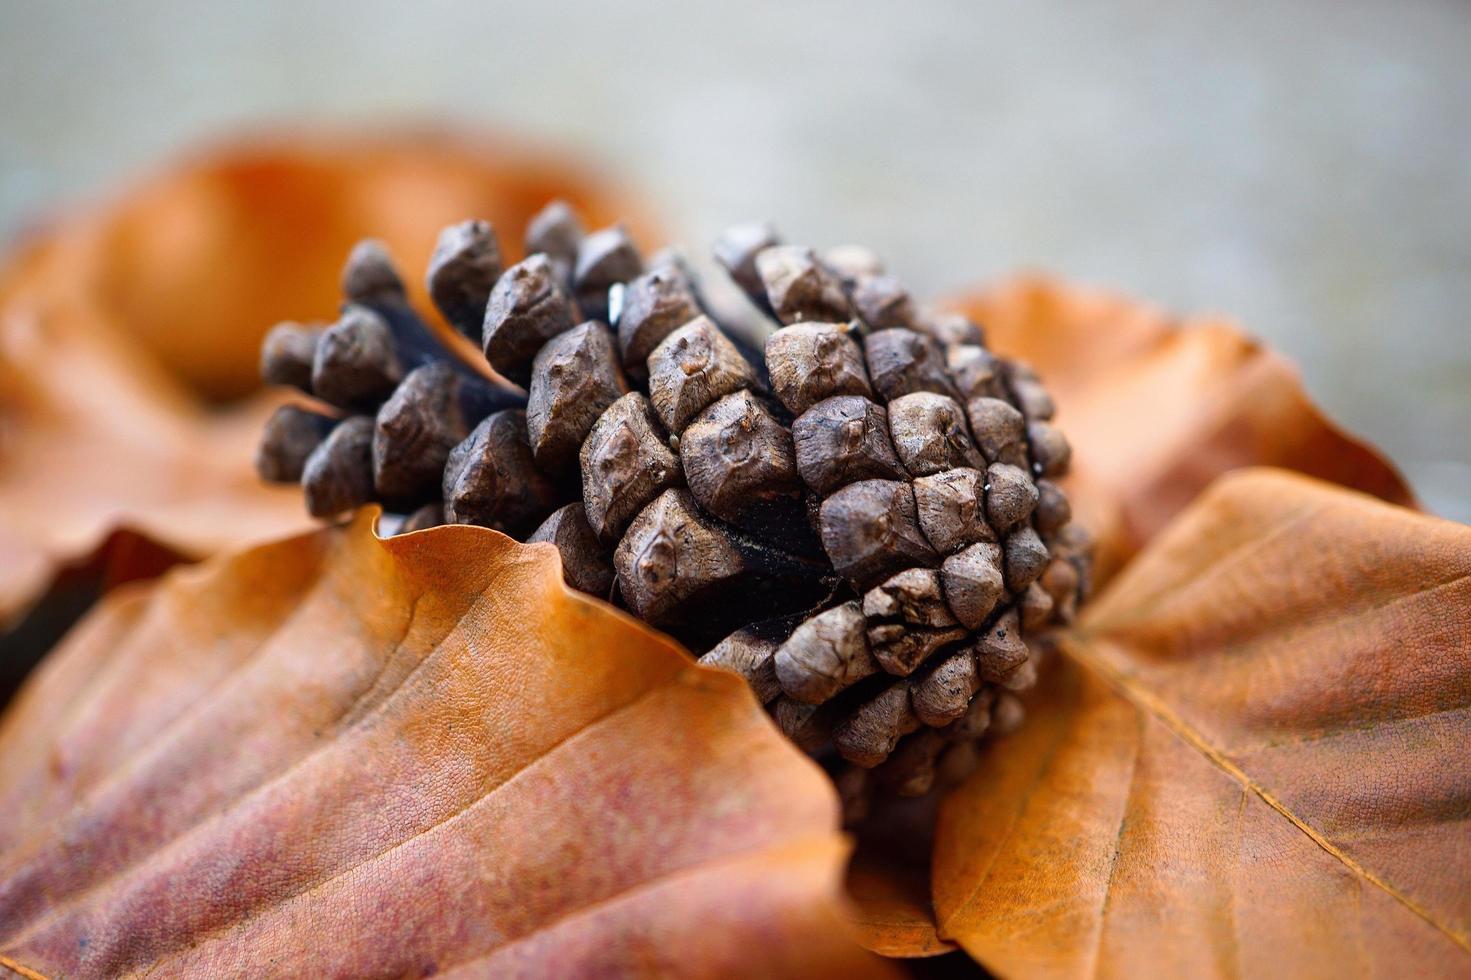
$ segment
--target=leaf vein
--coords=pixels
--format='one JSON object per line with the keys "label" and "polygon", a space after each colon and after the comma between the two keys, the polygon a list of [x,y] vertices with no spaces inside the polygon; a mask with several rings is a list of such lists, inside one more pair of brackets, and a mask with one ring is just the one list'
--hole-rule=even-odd
{"label": "leaf vein", "polygon": [[1135,795],[1139,770],[1139,759],[1145,734],[1146,717],[1143,712],[1136,712],[1138,719],[1138,729],[1135,734],[1134,749],[1131,754],[1129,780],[1120,811],[1119,822],[1111,854],[1109,872],[1101,898],[1098,929],[1095,941],[1092,962],[1087,972],[1091,976],[1097,976],[1099,963],[1110,910],[1113,887],[1128,821],[1130,805]]}
{"label": "leaf vein", "polygon": [[1152,716],[1193,747],[1212,763],[1279,813],[1301,832],[1351,872],[1383,891],[1412,913],[1443,934],[1466,952],[1471,953],[1471,939],[1440,921],[1418,902],[1352,858],[1215,747],[1201,732],[1140,684],[1137,678],[1124,672],[1085,645],[1063,639],[1060,644],[1070,657],[1100,676],[1136,707]]}

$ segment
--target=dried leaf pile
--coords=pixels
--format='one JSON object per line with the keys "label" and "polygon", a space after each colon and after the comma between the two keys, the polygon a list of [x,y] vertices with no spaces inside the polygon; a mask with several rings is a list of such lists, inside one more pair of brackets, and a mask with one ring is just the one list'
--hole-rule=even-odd
{"label": "dried leaf pile", "polygon": [[1222,322],[1181,322],[1121,298],[1030,279],[959,301],[996,348],[1030,361],[1058,401],[1075,451],[1065,491],[1099,541],[1097,597],[1068,629],[1029,700],[1030,724],[983,752],[967,781],[940,799],[931,852],[907,859],[866,830],[851,863],[831,782],[781,735],[740,680],[695,663],[677,643],[563,584],[556,548],[465,525],[379,538],[369,510],[340,526],[300,533],[299,500],[254,480],[249,447],[272,404],[247,394],[263,330],[281,318],[332,314],[340,258],[359,236],[377,235],[407,261],[427,261],[438,227],[472,213],[517,228],[551,197],[567,196],[603,223],[613,198],[543,162],[454,139],[262,141],[190,164],[104,211],[61,224],[12,256],[0,284],[0,607],[13,622],[59,573],[122,531],[206,561],[112,590],[36,669],[0,719],[0,966],[22,975],[583,975],[866,975],[891,969],[881,957],[963,954],[1002,976],[1464,974],[1471,966],[1471,529],[1421,514],[1391,465],[1321,417],[1282,360]]}

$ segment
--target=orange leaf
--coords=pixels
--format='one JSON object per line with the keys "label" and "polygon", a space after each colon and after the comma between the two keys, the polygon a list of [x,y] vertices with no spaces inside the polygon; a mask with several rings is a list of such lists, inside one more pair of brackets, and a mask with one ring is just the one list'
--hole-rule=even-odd
{"label": "orange leaf", "polygon": [[1219,475],[1234,468],[1264,464],[1288,468],[1370,493],[1392,502],[1413,505],[1413,496],[1394,468],[1377,451],[1339,430],[1309,401],[1293,366],[1225,321],[1208,320],[1175,321],[1150,307],[1107,293],[1065,286],[1043,279],[1023,279],[991,292],[961,300],[960,305],[986,327],[989,342],[998,352],[1030,361],[1058,400],[1060,422],[1074,448],[1073,471],[1067,482],[1076,515],[1098,537],[1096,575],[1105,581]]}
{"label": "orange leaf", "polygon": [[1471,530],[1280,471],[1262,470],[1221,480],[1118,577],[1063,646],[1068,658],[1047,672],[1026,727],[990,749],[977,773],[941,807],[933,893],[942,929],[990,968],[1005,975],[1447,975],[1471,971],[1471,759],[1464,750],[1471,735]]}
{"label": "orange leaf", "polygon": [[853,905],[852,919],[863,947],[885,956],[899,958],[925,958],[956,951],[956,945],[939,936],[932,907],[929,869],[939,794],[929,794],[919,798],[881,797],[875,800],[858,828],[845,886]]}
{"label": "orange leaf", "polygon": [[295,488],[265,487],[253,471],[253,445],[276,399],[265,397],[216,415],[186,401],[168,381],[114,336],[98,328],[89,310],[44,316],[36,307],[13,304],[0,309],[0,495],[0,553],[7,557],[0,569],[0,626],[28,606],[62,566],[95,550],[114,529],[126,526],[186,556],[198,557],[229,545],[309,526]]}
{"label": "orange leaf", "polygon": [[3,637],[4,656],[0,658],[0,706],[8,702],[26,676],[57,643],[67,630],[103,595],[115,587],[134,581],[155,578],[183,560],[180,556],[146,537],[127,529],[121,529],[109,535],[93,553],[60,569],[47,587],[44,598],[33,606]]}
{"label": "orange leaf", "polygon": [[926,863],[892,858],[876,847],[866,848],[860,843],[848,869],[846,887],[855,907],[852,920],[858,930],[858,939],[865,948],[884,956],[908,958],[929,957],[953,951],[956,945],[939,937],[931,904],[930,879]]}
{"label": "orange leaf", "polygon": [[[126,524],[193,558],[307,527],[298,491],[262,486],[252,471],[253,447],[277,397],[265,396],[220,410],[215,403],[256,389],[259,342],[279,319],[335,316],[340,266],[356,238],[384,238],[407,272],[423,269],[439,228],[470,215],[488,218],[502,230],[508,253],[515,254],[526,219],[551,196],[567,196],[595,222],[617,217],[611,194],[545,156],[436,132],[384,135],[260,136],[204,153],[137,189],[111,207],[61,223],[12,258],[0,282],[0,627],[33,600],[61,564],[90,552],[115,528]],[[414,274],[409,283],[423,310],[422,285]]]}
{"label": "orange leaf", "polygon": [[114,593],[39,670],[0,726],[0,949],[13,962],[48,973],[101,976],[142,969],[194,974],[397,975],[425,972],[558,975],[636,972],[869,973],[878,967],[846,935],[835,914],[846,845],[836,830],[836,797],[824,775],[776,732],[739,678],[695,666],[672,642],[565,587],[551,546],[521,546],[489,530],[458,525],[381,541],[366,514],[352,524],[177,570],[154,588]]}

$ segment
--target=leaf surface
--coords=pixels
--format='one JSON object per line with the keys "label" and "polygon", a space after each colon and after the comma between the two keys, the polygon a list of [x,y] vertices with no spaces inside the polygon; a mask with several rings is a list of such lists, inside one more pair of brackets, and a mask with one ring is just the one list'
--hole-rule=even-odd
{"label": "leaf surface", "polygon": [[1058,421],[1073,447],[1073,468],[1066,484],[1077,518],[1097,536],[1096,579],[1106,581],[1222,473],[1247,466],[1280,466],[1369,493],[1391,502],[1412,506],[1414,497],[1394,467],[1373,448],[1340,430],[1308,399],[1294,366],[1228,322],[1209,318],[1175,319],[1145,304],[1116,295],[1041,278],[1022,278],[959,303],[986,328],[989,343],[999,353],[1029,361],[1038,371],[1059,404]]}
{"label": "leaf surface", "polygon": [[115,591],[35,674],[0,725],[0,952],[13,962],[47,974],[348,975],[566,975],[615,972],[867,975],[877,967],[850,939],[837,914],[847,844],[836,830],[836,797],[824,775],[775,731],[739,678],[695,666],[672,642],[565,587],[551,546],[521,546],[488,529],[458,526],[378,540],[367,513],[345,528],[329,529],[176,570],[155,586]]}
{"label": "leaf surface", "polygon": [[932,908],[927,860],[908,859],[908,854],[893,855],[878,843],[860,841],[847,873],[846,889],[855,906],[852,920],[858,930],[858,939],[866,949],[888,957],[911,958],[935,956],[956,950],[955,944],[939,937]]}
{"label": "leaf surface", "polygon": [[298,490],[262,486],[251,465],[262,424],[281,398],[274,394],[244,398],[257,388],[259,340],[279,320],[336,317],[340,267],[355,240],[371,235],[387,242],[420,309],[427,311],[421,275],[440,227],[470,216],[487,218],[499,228],[508,262],[519,255],[523,224],[546,200],[561,195],[581,207],[591,223],[637,218],[597,181],[546,155],[447,133],[403,132],[378,136],[258,134],[199,154],[105,206],[59,221],[16,250],[0,270],[0,628],[33,601],[61,566],[93,551],[114,530],[127,526],[193,558],[307,528]]}
{"label": "leaf surface", "polygon": [[[1413,496],[1391,464],[1373,449],[1340,431],[1308,400],[1291,365],[1226,322],[1175,319],[1141,301],[1039,277],[1022,277],[955,303],[984,325],[989,343],[1000,354],[1022,358],[1038,369],[1059,405],[1059,423],[1073,447],[1073,466],[1066,484],[1076,517],[1096,538],[1095,585],[1104,584],[1221,473],[1262,464],[1289,467],[1400,503],[1413,504]],[[862,840],[849,887],[860,906],[866,945],[892,956],[927,956],[947,947],[936,935],[931,906],[923,901],[912,870],[903,870]]]}
{"label": "leaf surface", "polygon": [[992,746],[978,771],[942,807],[936,847],[934,895],[941,928],[993,971],[1010,976],[1245,975],[1249,976],[1454,975],[1471,969],[1471,755],[1471,530],[1281,471],[1258,470],[1223,479],[1145,551],[1089,610],[1044,679],[1021,732]]}

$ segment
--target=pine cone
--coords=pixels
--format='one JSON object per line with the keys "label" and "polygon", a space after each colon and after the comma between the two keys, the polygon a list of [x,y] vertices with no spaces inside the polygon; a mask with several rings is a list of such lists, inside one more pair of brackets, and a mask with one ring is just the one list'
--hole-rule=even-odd
{"label": "pine cone", "polygon": [[[867,250],[847,248],[820,257],[809,249],[779,245],[769,226],[749,226],[727,233],[715,253],[754,301],[785,323],[766,342],[766,361],[777,397],[795,417],[792,428],[797,469],[815,499],[824,550],[854,596],[801,622],[784,639],[775,631],[737,634],[702,658],[745,674],[791,738],[818,752],[830,742],[838,755],[902,794],[924,793],[932,785],[941,753],[951,744],[971,742],[986,728],[997,697],[1015,715],[1009,693],[1035,682],[1035,664],[1025,639],[1071,617],[1086,579],[1087,546],[1070,527],[1067,500],[1052,479],[1065,473],[1070,453],[1066,441],[1050,423],[1053,405],[1033,372],[987,352],[980,329],[962,318],[923,312]],[[868,779],[860,773],[838,773],[848,803],[859,808]]]}
{"label": "pine cone", "polygon": [[558,546],[569,585],[614,601],[704,653],[701,661],[743,674],[788,736],[829,765],[854,819],[876,786],[911,796],[963,773],[982,734],[1021,722],[1016,692],[1032,685],[1046,628],[1070,619],[1088,587],[1089,548],[1055,481],[1068,467],[1068,443],[1050,423],[1054,405],[1032,370],[989,353],[979,328],[962,317],[921,310],[867,249],[848,247],[824,253],[782,244],[769,224],[733,228],[716,243],[716,258],[759,309],[782,324],[768,326],[762,352],[712,315],[689,268],[671,252],[645,263],[621,227],[584,235],[569,207],[554,202],[531,222],[525,260],[503,271],[494,232],[482,221],[446,229],[428,269],[429,294],[448,322],[481,345],[494,371],[527,387],[523,410],[515,392],[458,367],[409,309],[399,279],[379,246],[360,244],[347,264],[344,317],[329,329],[284,325],[268,336],[261,361],[266,380],[294,385],[353,415],[340,421],[319,411],[285,407],[270,421],[258,463],[264,478],[302,481],[312,513],[326,516],[374,499],[408,515],[403,531],[447,521],[480,524]]}

